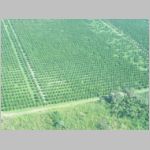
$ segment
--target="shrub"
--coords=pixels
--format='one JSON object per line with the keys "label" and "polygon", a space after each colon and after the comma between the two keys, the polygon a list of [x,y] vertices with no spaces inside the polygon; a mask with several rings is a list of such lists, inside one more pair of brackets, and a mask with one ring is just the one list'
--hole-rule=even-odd
{"label": "shrub", "polygon": [[104,130],[109,129],[109,123],[107,119],[105,118],[101,118],[98,124],[97,125],[97,129],[102,130]]}
{"label": "shrub", "polygon": [[127,117],[131,119],[133,123],[134,124],[143,128],[148,128],[149,116],[149,107],[147,103],[146,104],[143,98],[142,100],[142,97],[137,98],[139,97],[132,91],[134,90],[123,90],[125,91],[120,93],[125,93],[123,94],[119,94],[120,92],[115,92],[115,93],[112,99],[112,94],[109,95],[104,97],[104,98],[109,105],[111,115],[113,115],[119,118]]}
{"label": "shrub", "polygon": [[52,123],[53,121],[53,126],[58,129],[65,129],[65,124],[63,120],[62,121],[61,116],[59,112],[58,111],[54,111],[51,115]]}
{"label": "shrub", "polygon": [[120,99],[116,100],[118,101],[113,101],[110,105],[111,110],[111,114],[116,116],[119,117],[127,117],[137,122],[137,121],[140,122],[140,123],[143,127],[148,126],[149,114],[148,116],[149,110],[149,109],[148,105],[144,103],[140,100],[135,97],[129,98],[131,97],[125,96],[124,98]]}

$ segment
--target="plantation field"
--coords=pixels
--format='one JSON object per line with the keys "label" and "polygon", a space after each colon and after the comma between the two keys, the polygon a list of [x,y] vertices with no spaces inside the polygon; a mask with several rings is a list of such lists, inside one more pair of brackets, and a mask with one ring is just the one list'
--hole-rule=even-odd
{"label": "plantation field", "polygon": [[[2,34],[2,111],[7,111],[22,110],[25,108],[44,106],[51,104],[61,103],[71,101],[77,101],[83,99],[93,98],[109,94],[112,91],[122,88],[136,88],[134,89],[148,88],[148,20],[140,20],[140,23],[123,20],[119,22],[114,20],[79,20],[81,19],[57,20],[53,19],[47,20],[1,20]],[[140,30],[143,34],[139,38],[139,25],[141,22]],[[130,28],[125,28],[126,25]]]}

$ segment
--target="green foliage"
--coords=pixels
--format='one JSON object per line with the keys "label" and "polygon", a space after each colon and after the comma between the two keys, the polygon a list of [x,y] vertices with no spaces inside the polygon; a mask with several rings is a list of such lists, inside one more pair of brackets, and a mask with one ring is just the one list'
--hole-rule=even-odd
{"label": "green foliage", "polygon": [[130,98],[126,96],[127,97],[125,97],[122,99],[118,99],[114,102],[111,103],[111,109],[112,109],[111,111],[112,113],[117,115],[119,117],[123,117],[127,116],[125,117],[137,118],[141,117],[143,115],[143,111],[147,111],[148,113],[147,108],[147,106],[140,101],[135,98]]}
{"label": "green foliage", "polygon": [[54,112],[50,114],[53,124],[53,126],[57,129],[65,129],[66,128],[64,122],[61,118],[61,116],[59,112],[58,111],[54,111]]}
{"label": "green foliage", "polygon": [[143,99],[142,100],[135,96],[135,95],[128,94],[129,90],[126,95],[122,97],[118,97],[116,96],[110,103],[109,101],[110,112],[113,116],[114,115],[119,118],[123,118],[126,117],[131,119],[135,125],[135,126],[139,125],[143,127],[141,128],[148,128],[149,116],[149,105],[145,103]]}
{"label": "green foliage", "polygon": [[111,125],[110,126],[109,122],[106,117],[102,117],[97,125],[97,129],[102,130],[106,130],[110,129]]}

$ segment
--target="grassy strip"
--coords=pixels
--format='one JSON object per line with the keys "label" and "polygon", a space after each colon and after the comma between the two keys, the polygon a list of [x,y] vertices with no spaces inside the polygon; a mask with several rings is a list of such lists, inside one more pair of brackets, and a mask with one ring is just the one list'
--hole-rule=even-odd
{"label": "grassy strip", "polygon": [[126,118],[123,119],[117,118],[109,113],[109,109],[108,109],[106,104],[104,103],[98,102],[95,102],[91,103],[86,103],[77,106],[73,105],[71,107],[61,108],[52,111],[48,110],[44,112],[39,112],[30,114],[26,114],[21,116],[7,117],[3,122],[0,127],[0,130],[100,130],[125,129],[134,129],[134,126],[132,126],[132,121]]}

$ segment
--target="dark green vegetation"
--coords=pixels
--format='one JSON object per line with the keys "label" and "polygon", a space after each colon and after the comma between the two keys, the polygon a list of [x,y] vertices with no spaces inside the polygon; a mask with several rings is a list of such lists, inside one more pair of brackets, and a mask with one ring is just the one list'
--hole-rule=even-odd
{"label": "dark green vegetation", "polygon": [[141,47],[146,48],[144,49],[149,50],[149,34],[148,36],[149,30],[149,25],[148,20],[132,19],[127,19],[123,20],[119,19],[114,19],[116,20],[109,20],[110,22],[124,32],[129,35],[141,45]]}
{"label": "dark green vegetation", "polygon": [[[148,129],[148,105],[149,107],[147,92],[149,88],[148,83],[148,30],[149,26],[147,20],[71,20],[53,20],[22,20],[2,20],[2,109],[5,119],[0,129]],[[63,106],[64,102],[68,105],[70,100],[76,103],[82,100],[88,101],[89,98],[94,99],[99,97],[99,102],[83,103],[80,105],[63,108],[41,112],[33,113],[35,109],[40,107],[44,108],[58,103]],[[13,112],[23,113],[19,116],[11,116]],[[32,112],[28,114],[23,114],[27,109]]]}

